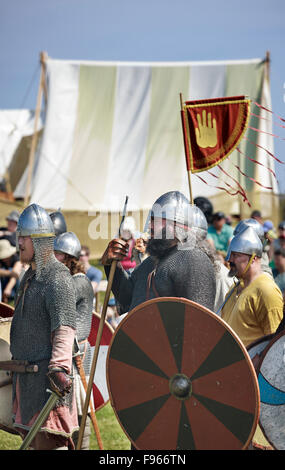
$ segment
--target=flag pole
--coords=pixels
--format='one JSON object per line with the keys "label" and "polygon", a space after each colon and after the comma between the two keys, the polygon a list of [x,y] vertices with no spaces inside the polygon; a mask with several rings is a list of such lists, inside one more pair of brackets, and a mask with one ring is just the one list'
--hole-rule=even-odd
{"label": "flag pole", "polygon": [[182,93],[180,93],[180,105],[181,109],[182,127],[184,139],[184,146],[186,162],[187,172],[188,178],[188,182],[190,198],[190,202],[193,206],[194,205],[192,188],[191,177],[191,171],[189,163],[189,158],[187,150],[187,137],[185,134],[186,131],[185,126],[185,118],[183,104],[183,100]]}
{"label": "flag pole", "polygon": [[[38,91],[36,107],[35,114],[34,129],[29,156],[28,170],[27,183],[25,197],[24,201],[25,207],[28,203],[30,198],[30,191],[32,175],[34,164],[34,158],[37,144],[38,134],[37,127],[38,129],[38,122],[41,110],[41,107],[43,91],[46,92],[45,77],[45,71],[46,63],[45,65],[47,55],[45,52],[41,52],[40,57],[41,69],[40,82]],[[45,99],[46,101],[46,94]]]}

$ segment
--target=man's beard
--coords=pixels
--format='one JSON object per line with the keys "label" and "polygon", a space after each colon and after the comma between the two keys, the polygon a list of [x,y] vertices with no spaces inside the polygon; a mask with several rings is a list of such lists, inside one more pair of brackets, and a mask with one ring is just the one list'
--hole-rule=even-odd
{"label": "man's beard", "polygon": [[236,277],[237,275],[237,270],[235,265],[233,264],[235,263],[230,263],[230,269],[228,273],[228,277],[233,278],[231,277]]}
{"label": "man's beard", "polygon": [[164,227],[161,232],[161,238],[158,239],[154,238],[150,238],[147,243],[146,248],[146,252],[150,255],[157,258],[161,258],[167,255],[177,244],[177,240],[172,238],[170,239],[167,238],[167,232],[165,227]]}

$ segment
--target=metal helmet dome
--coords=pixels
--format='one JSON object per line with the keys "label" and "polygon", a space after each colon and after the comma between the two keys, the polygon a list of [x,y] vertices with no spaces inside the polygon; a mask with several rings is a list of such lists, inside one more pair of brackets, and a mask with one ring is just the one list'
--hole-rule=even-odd
{"label": "metal helmet dome", "polygon": [[31,204],[24,209],[19,218],[17,226],[17,236],[29,236],[33,238],[54,237],[55,235],[54,227],[51,219],[47,211],[40,206],[36,204]]}
{"label": "metal helmet dome", "polygon": [[191,227],[193,227],[195,216],[198,221],[198,214],[197,207],[190,204],[189,200],[179,191],[170,191],[160,196],[155,202],[152,207],[151,212],[151,216],[154,217],[162,218],[178,223]]}
{"label": "metal helmet dome", "polygon": [[66,232],[57,236],[54,241],[54,251],[58,251],[69,255],[76,258],[77,260],[80,257],[81,245],[79,240],[75,233],[71,232]]}
{"label": "metal helmet dome", "polygon": [[193,213],[193,228],[195,228],[200,229],[205,237],[207,236],[208,226],[207,220],[205,215],[201,209],[195,205],[192,207]]}
{"label": "metal helmet dome", "polygon": [[49,214],[50,217],[53,223],[56,237],[57,236],[62,233],[67,232],[67,227],[65,219],[61,211],[59,210]]}
{"label": "metal helmet dome", "polygon": [[263,241],[264,239],[264,232],[263,227],[257,220],[252,218],[248,218],[240,221],[235,228],[233,234],[235,236],[247,227],[252,227],[256,232],[259,238]]}
{"label": "metal helmet dome", "polygon": [[261,241],[259,237],[253,227],[249,226],[245,226],[243,230],[240,230],[238,234],[234,236],[230,243],[228,250],[227,255],[225,259],[228,261],[232,252],[236,252],[246,254],[250,256],[254,254],[261,259],[262,256],[263,246]]}

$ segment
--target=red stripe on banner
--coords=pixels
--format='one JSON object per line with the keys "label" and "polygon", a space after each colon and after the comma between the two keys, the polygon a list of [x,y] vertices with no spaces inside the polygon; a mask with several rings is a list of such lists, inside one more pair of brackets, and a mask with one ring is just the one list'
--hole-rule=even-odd
{"label": "red stripe on banner", "polygon": [[199,178],[202,182],[209,186],[213,187],[213,188],[222,190],[228,193],[229,195],[234,196],[238,194],[239,192],[238,190],[233,193],[232,193],[225,188],[218,186],[212,185],[204,180],[202,177],[197,174],[194,175]]}
{"label": "red stripe on banner", "polygon": [[[249,204],[250,208],[251,206],[246,196],[245,192],[242,187],[242,192],[238,190],[233,194],[229,193],[230,194],[234,196],[234,195],[241,194],[241,195],[244,199],[244,202],[247,202]],[[234,190],[234,188],[229,184],[226,181],[222,180],[222,182],[232,189]],[[214,174],[209,171],[208,170],[208,174],[209,174],[214,177],[218,179],[220,178],[218,176]],[[238,184],[240,187],[239,183]]]}
{"label": "red stripe on banner", "polygon": [[219,165],[218,166],[218,167],[223,173],[234,181],[240,189],[240,193],[242,196],[244,200],[244,202],[248,203],[249,206],[251,207],[251,206],[247,197],[246,193],[244,189],[237,180],[230,175]]}
{"label": "red stripe on banner", "polygon": [[265,120],[269,122],[272,122],[280,127],[285,129],[285,126],[276,122],[277,121],[272,121],[272,120],[258,115],[252,112],[250,113],[253,117],[254,116],[260,119]]}
{"label": "red stripe on banner", "polygon": [[258,132],[268,135],[278,138],[280,138],[280,139],[285,141],[285,138],[283,138],[279,136],[265,131],[255,128],[251,126],[248,126],[248,128],[257,132]]}
{"label": "red stripe on banner", "polygon": [[[244,198],[244,191],[242,192],[239,190],[235,190],[232,186],[227,183],[223,181],[226,185],[235,191],[236,192],[232,193],[224,187],[212,185],[204,180],[202,177],[197,174],[194,175],[199,178],[203,183],[216,189],[222,190],[224,191],[231,196],[235,196],[239,194],[243,197],[245,203],[246,202],[251,208],[251,205],[247,198]],[[218,178],[217,176],[209,172],[207,172],[211,175],[217,178]]]}
{"label": "red stripe on banner", "polygon": [[234,164],[232,165],[235,166],[242,175],[251,180],[260,186],[266,189],[272,190],[274,188],[270,187],[267,187],[263,185],[253,178],[248,175],[245,174],[240,168],[240,167]]}
{"label": "red stripe on banner", "polygon": [[253,102],[254,104],[260,108],[266,111],[272,113],[270,114],[274,114],[283,122],[285,122],[285,119],[280,116],[279,115],[275,113],[271,110],[265,107],[254,101]]}
{"label": "red stripe on banner", "polygon": [[256,143],[252,141],[246,137],[243,138],[245,139],[255,146],[260,148],[264,150],[268,155],[272,157],[277,161],[282,164],[284,164],[284,162],[283,162],[275,156],[268,150],[264,147],[259,144]]}
{"label": "red stripe on banner", "polygon": [[258,161],[250,157],[249,157],[245,154],[238,148],[237,147],[237,151],[249,160],[253,162],[254,163],[258,164],[262,166],[270,172],[271,172],[274,177],[275,177],[275,178],[277,182],[277,178],[275,172],[270,168]]}

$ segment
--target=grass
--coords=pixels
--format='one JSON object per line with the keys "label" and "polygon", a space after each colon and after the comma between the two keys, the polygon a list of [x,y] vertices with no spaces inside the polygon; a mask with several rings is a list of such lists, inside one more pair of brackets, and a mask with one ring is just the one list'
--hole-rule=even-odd
{"label": "grass", "polygon": [[[101,439],[103,444],[103,450],[130,450],[130,442],[126,436],[116,418],[110,403],[108,403],[96,413]],[[18,450],[23,440],[17,435],[11,434],[4,431],[0,430],[0,450]],[[91,429],[90,450],[99,450],[99,448],[95,434],[91,424]]]}

